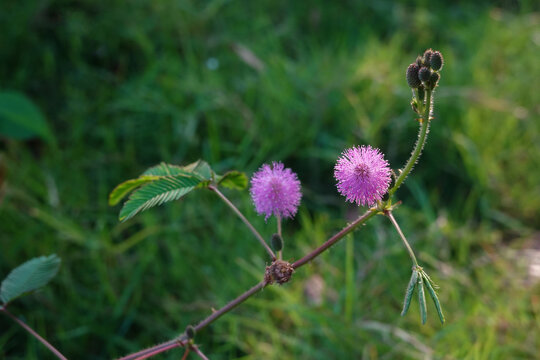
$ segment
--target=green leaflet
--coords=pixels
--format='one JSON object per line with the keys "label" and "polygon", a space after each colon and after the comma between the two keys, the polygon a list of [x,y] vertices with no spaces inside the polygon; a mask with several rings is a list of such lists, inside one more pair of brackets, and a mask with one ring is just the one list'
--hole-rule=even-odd
{"label": "green leaflet", "polygon": [[214,172],[210,167],[208,163],[202,160],[197,160],[197,161],[193,163],[183,167],[184,170],[190,172],[190,173],[194,173],[201,177],[204,180],[213,181],[214,179],[216,174]]}
{"label": "green leaflet", "polygon": [[164,176],[146,185],[135,191],[124,205],[120,212],[119,219],[122,221],[126,221],[140,212],[152,207],[160,205],[166,202],[177,200],[193,190],[196,186],[200,184],[201,180],[194,176],[177,175],[175,176]]}
{"label": "green leaflet", "polygon": [[113,189],[109,196],[109,205],[114,206],[119,203],[122,199],[132,191],[137,188],[154,180],[160,179],[156,176],[144,175],[136,179],[128,180],[120,184]]}
{"label": "green leaflet", "polygon": [[435,305],[441,324],[444,324],[445,320],[440,303],[437,296],[435,291],[431,283],[433,282],[431,280],[427,274],[423,273],[422,275],[424,276],[427,289]]}
{"label": "green leaflet", "polygon": [[418,272],[415,270],[413,270],[412,273],[406,292],[404,302],[403,309],[401,315],[401,316],[405,316],[410,306],[411,300],[414,293],[414,292],[418,278]]}
{"label": "green leaflet", "polygon": [[423,284],[423,278],[422,276],[418,276],[418,284],[419,302],[422,324],[425,324],[427,320],[427,311],[426,302]]}
{"label": "green leaflet", "polygon": [[247,176],[243,173],[238,171],[227,171],[224,175],[220,177],[218,181],[218,185],[228,188],[242,190],[246,188],[248,184],[248,180]]}
{"label": "green leaflet", "polygon": [[185,170],[185,167],[169,164],[163,162],[146,170],[141,176],[171,176],[184,174],[185,175],[192,175],[192,171]]}
{"label": "green leaflet", "polygon": [[53,254],[53,255],[34,258],[24,263],[13,270],[10,273],[2,282],[0,289],[0,299],[4,305],[17,298],[25,294],[38,289],[46,284],[55,276],[59,269],[61,261],[59,257]]}

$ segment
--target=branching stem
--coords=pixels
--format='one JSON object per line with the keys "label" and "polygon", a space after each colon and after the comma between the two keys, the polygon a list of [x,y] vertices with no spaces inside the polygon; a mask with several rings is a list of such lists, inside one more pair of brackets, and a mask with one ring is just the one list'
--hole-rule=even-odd
{"label": "branching stem", "polygon": [[[377,213],[377,209],[370,209],[353,222],[348,225],[320,246],[299,260],[292,264],[293,268],[298,268],[311,261],[366,221]],[[206,318],[193,328],[197,333],[216,320],[242,303],[268,285],[265,281],[262,281],[223,307]],[[185,346],[187,339],[186,334],[182,334],[177,338],[169,341],[124,357],[118,360],[138,360],[147,358],[169,350],[173,348]]]}
{"label": "branching stem", "polygon": [[32,328],[12,314],[7,310],[5,306],[4,307],[0,307],[0,311],[5,313],[9,317],[22,327],[33,336],[38,340],[45,346],[58,358],[64,360],[68,359],[53,346],[36,332]]}
{"label": "branching stem", "polygon": [[272,260],[276,260],[276,256],[260,234],[247,219],[238,209],[224,194],[220,192],[218,188],[212,185],[209,185],[209,189],[213,191],[230,207],[245,224],[251,231],[265,249],[272,259]]}

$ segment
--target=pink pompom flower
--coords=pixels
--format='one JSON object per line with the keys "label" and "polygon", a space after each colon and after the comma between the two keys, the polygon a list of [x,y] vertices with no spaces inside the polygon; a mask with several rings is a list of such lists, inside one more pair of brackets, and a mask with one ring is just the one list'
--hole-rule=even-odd
{"label": "pink pompom flower", "polygon": [[272,165],[265,164],[252,176],[250,192],[257,214],[264,215],[266,221],[271,215],[278,216],[282,218],[292,218],[296,213],[302,196],[301,191],[301,186],[297,176],[291,169],[287,168],[280,162],[273,162]]}
{"label": "pink pompom flower", "polygon": [[381,200],[388,190],[391,180],[391,170],[388,163],[379,149],[375,149],[370,146],[355,146],[344,151],[339,159],[338,159],[334,169],[334,176],[337,181],[337,188],[340,194],[346,197],[347,201],[356,203],[359,205],[366,205],[370,206]]}

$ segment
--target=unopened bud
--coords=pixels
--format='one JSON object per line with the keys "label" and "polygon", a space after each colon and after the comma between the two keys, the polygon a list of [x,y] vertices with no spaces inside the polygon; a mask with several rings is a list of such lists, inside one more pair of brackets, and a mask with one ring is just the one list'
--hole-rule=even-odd
{"label": "unopened bud", "polygon": [[423,57],[423,61],[425,66],[430,66],[430,60],[433,53],[433,50],[431,49],[429,49],[425,51]]}
{"label": "unopened bud", "polygon": [[426,67],[423,67],[419,70],[418,75],[419,79],[424,83],[429,82],[431,75],[431,71],[430,69]]}
{"label": "unopened bud", "polygon": [[283,240],[281,236],[278,234],[276,233],[272,235],[271,242],[272,248],[277,252],[282,250],[283,248]]}
{"label": "unopened bud", "polygon": [[414,88],[418,88],[421,84],[419,77],[418,78],[419,66],[415,63],[409,65],[407,69],[406,76],[407,82],[409,87]]}
{"label": "unopened bud", "polygon": [[442,69],[444,62],[442,54],[438,51],[435,51],[431,56],[430,61],[430,65],[433,70],[438,71],[441,69]]}

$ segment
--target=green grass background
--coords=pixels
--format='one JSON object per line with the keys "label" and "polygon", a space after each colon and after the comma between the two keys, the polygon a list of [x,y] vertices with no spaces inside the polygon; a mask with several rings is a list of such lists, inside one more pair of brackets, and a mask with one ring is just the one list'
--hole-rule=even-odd
{"label": "green grass background", "polygon": [[[394,213],[428,273],[437,283],[448,323],[441,327],[431,301],[428,305],[428,324],[421,326],[416,298],[407,317],[398,316],[412,265],[396,233],[385,218],[378,217],[311,264],[299,270],[287,285],[270,287],[196,336],[196,341],[211,359],[537,359],[540,346],[540,286],[529,265],[540,252],[540,19],[538,3],[531,1],[307,1],[172,1],[9,0],[0,4],[0,89],[23,92],[42,109],[54,134],[54,141],[0,139],[0,277],[31,257],[56,253],[64,260],[59,274],[46,289],[13,303],[10,308],[71,359],[110,359],[169,339],[261,280],[266,260],[264,251],[223,203],[207,191],[194,192],[180,202],[150,210],[124,224],[117,223],[118,208],[107,207],[107,196],[115,185],[162,161],[184,165],[202,157],[220,173],[233,168],[252,174],[262,163],[279,159],[298,173],[305,194],[297,217],[285,223],[285,259],[296,259],[345,225],[358,211],[336,193],[332,168],[342,149],[355,144],[370,144],[383,150],[394,169],[402,166],[414,144],[417,128],[404,75],[407,65],[428,46],[442,51],[446,60],[436,98],[435,118],[422,159],[397,196],[405,203]],[[5,317],[0,317],[0,359],[53,359],[51,353]],[[268,238],[275,230],[275,223],[256,216],[247,192],[225,192]],[[311,302],[304,292],[315,280],[324,283],[321,304]],[[240,45],[261,61],[254,67],[237,55]],[[174,350],[158,358],[179,360],[183,351]]]}

